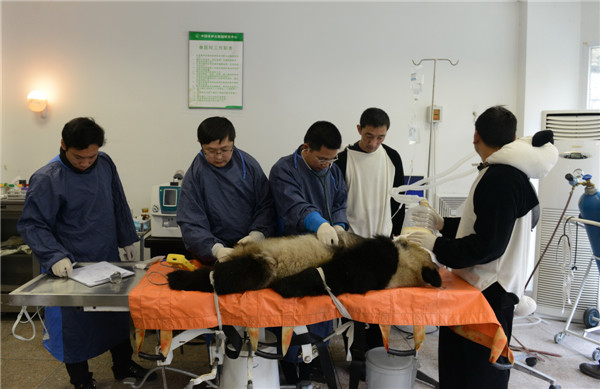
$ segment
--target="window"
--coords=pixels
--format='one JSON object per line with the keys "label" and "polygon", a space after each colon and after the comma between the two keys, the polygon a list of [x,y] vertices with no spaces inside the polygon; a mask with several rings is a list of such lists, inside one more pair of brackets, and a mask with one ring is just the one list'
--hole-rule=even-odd
{"label": "window", "polygon": [[591,46],[589,53],[588,84],[587,107],[589,109],[600,109],[600,46]]}

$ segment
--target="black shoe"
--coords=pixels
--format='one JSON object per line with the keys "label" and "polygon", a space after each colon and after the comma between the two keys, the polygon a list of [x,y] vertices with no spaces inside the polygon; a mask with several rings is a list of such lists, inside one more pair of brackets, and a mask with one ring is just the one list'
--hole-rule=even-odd
{"label": "black shoe", "polygon": [[91,379],[88,382],[82,383],[75,385],[74,384],[75,389],[96,389],[95,380]]}
{"label": "black shoe", "polygon": [[[114,375],[115,379],[121,380],[130,377],[142,379],[149,371],[149,369],[146,369],[136,363],[131,361],[130,365],[125,368],[120,368],[113,366],[112,368]],[[145,381],[151,381],[156,380],[157,376],[156,372],[151,373]]]}
{"label": "black shoe", "polygon": [[585,363],[581,363],[579,366],[580,370],[585,374],[594,378],[599,379],[600,379],[600,364],[596,363],[597,364]]}

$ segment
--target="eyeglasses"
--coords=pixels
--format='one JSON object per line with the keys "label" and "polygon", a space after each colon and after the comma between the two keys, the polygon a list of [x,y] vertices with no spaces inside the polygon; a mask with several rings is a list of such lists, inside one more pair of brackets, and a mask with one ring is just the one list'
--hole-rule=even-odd
{"label": "eyeglasses", "polygon": [[331,164],[339,159],[337,155],[334,158],[330,159],[318,158],[317,156],[317,159],[319,163],[324,165],[325,164]]}
{"label": "eyeglasses", "polygon": [[226,155],[232,152],[233,150],[233,148],[227,148],[229,149],[213,150],[208,150],[202,149],[203,153],[206,155],[211,156]]}

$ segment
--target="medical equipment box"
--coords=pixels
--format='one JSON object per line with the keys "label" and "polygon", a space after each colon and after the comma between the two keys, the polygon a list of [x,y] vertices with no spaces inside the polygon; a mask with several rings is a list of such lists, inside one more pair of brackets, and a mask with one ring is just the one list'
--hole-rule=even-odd
{"label": "medical equipment box", "polygon": [[176,222],[176,218],[177,208],[180,196],[180,186],[176,183],[158,185],[152,186],[151,197],[151,206],[150,211],[152,236],[159,237],[182,237],[181,232],[179,227]]}

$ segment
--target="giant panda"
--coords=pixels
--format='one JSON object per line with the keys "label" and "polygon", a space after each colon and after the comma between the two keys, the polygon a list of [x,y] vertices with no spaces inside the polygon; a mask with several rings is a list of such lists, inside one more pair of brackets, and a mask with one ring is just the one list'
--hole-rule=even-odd
{"label": "giant panda", "polygon": [[[321,243],[315,234],[270,238],[235,246],[229,257],[215,263],[213,267],[203,267],[194,271],[179,270],[167,274],[170,289],[179,290],[213,292],[222,295],[266,288],[271,288],[284,297],[296,297],[324,295],[328,293],[316,268],[321,267],[327,283],[334,295],[345,293],[363,293],[372,290],[401,287],[432,285],[438,287],[442,285],[437,266],[432,261],[429,253],[417,244],[410,242],[403,237],[392,239],[385,237],[364,238],[346,231],[338,231],[339,245],[331,246]],[[213,270],[213,283],[211,286],[210,275]]]}

